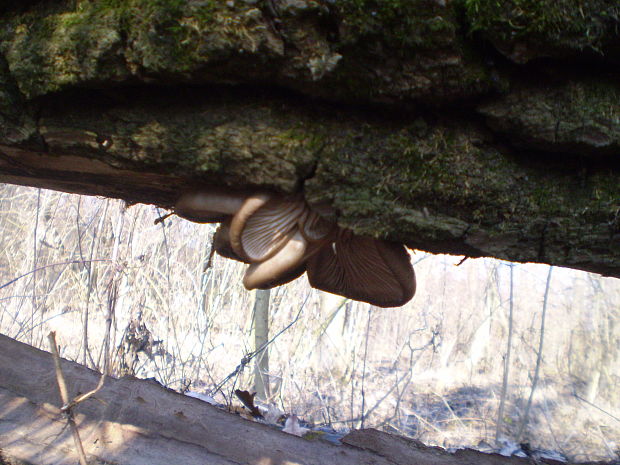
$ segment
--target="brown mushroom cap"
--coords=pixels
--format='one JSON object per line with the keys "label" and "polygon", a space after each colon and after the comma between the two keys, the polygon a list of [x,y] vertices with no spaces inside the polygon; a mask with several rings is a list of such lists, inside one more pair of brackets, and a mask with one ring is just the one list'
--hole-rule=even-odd
{"label": "brown mushroom cap", "polygon": [[393,307],[403,305],[413,297],[416,287],[414,271],[407,252],[402,244],[355,235],[349,231],[340,231],[336,240],[324,246],[307,261],[307,271],[310,284],[315,288],[382,307]]}
{"label": "brown mushroom cap", "polygon": [[175,213],[179,216],[194,222],[207,223],[221,222],[228,216],[235,214],[242,206],[247,194],[243,192],[227,191],[213,188],[207,191],[186,192],[178,199],[175,208]]}
{"label": "brown mushroom cap", "polygon": [[252,263],[246,271],[243,281],[244,286],[248,289],[254,289],[258,288],[263,289],[274,287],[288,282],[300,276],[305,270],[305,261],[307,249],[307,242],[300,232],[296,231],[290,239],[286,242],[284,246],[268,259],[257,263]]}
{"label": "brown mushroom cap", "polygon": [[241,257],[252,263],[265,261],[282,249],[296,232],[299,218],[305,214],[307,208],[304,202],[295,197],[287,198],[274,197],[267,194],[260,194],[248,197],[239,210],[233,217],[230,228],[230,240],[233,250]]}
{"label": "brown mushroom cap", "polygon": [[227,217],[218,227],[213,238],[213,247],[218,254],[223,257],[246,263],[250,263],[243,259],[235,253],[230,243],[230,229],[231,217]]}

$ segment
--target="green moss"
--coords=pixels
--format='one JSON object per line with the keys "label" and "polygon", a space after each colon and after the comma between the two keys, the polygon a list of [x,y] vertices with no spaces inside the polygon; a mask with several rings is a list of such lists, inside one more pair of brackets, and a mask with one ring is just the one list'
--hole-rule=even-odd
{"label": "green moss", "polygon": [[121,42],[119,31],[119,15],[114,11],[101,12],[89,9],[85,11],[61,11],[29,13],[13,18],[5,30],[1,47],[9,62],[12,73],[24,95],[29,98],[43,93],[54,92],[81,81],[100,81],[117,74],[118,70],[124,66],[118,52]]}
{"label": "green moss", "polygon": [[532,87],[515,89],[505,96],[480,107],[479,111],[487,117],[490,125],[497,131],[505,133],[517,146],[547,151],[576,154],[580,156],[603,155],[615,155],[620,148],[620,87],[615,83],[598,78],[578,81],[570,81],[563,85]]}
{"label": "green moss", "polygon": [[73,87],[108,86],[139,80],[168,84],[182,82],[264,82],[268,80],[313,94],[329,95],[342,100],[388,100],[421,99],[436,103],[450,99],[469,98],[496,86],[481,58],[460,36],[459,12],[450,4],[443,6],[432,0],[348,0],[307,2],[298,7],[281,6],[285,11],[277,34],[269,18],[272,13],[265,2],[206,0],[198,2],[187,0],[94,0],[75,2],[59,1],[49,5],[7,19],[7,25],[0,33],[0,47],[21,90],[28,99]]}
{"label": "green moss", "polygon": [[340,0],[333,5],[342,19],[343,33],[342,41],[345,45],[349,42],[356,42],[362,37],[379,37],[386,45],[400,49],[405,49],[410,47],[431,49],[449,45],[455,36],[456,26],[450,10],[441,7],[438,3],[424,0]]}
{"label": "green moss", "polygon": [[[444,5],[432,0],[340,0],[332,5],[334,16],[338,21],[338,39],[333,48],[344,56],[337,68],[335,78],[340,86],[349,91],[353,98],[388,99],[394,94],[399,98],[423,98],[434,105],[446,99],[461,98],[482,92],[496,85],[479,55],[460,35],[461,22],[459,9],[452,4]],[[367,69],[380,68],[376,73],[368,73]],[[382,81],[380,76],[389,76],[389,80]]]}
{"label": "green moss", "polygon": [[231,55],[255,50],[261,42],[264,29],[260,20],[261,13],[255,8],[238,1],[232,7],[221,1],[190,2],[186,0],[93,0],[81,2],[75,7],[68,3],[58,5],[52,10],[42,8],[11,18],[0,37],[1,47],[22,92],[29,98],[87,82],[120,81],[134,74],[160,73],[165,76],[182,75],[199,70],[211,61],[220,61]]}
{"label": "green moss", "polygon": [[[421,120],[399,128],[361,127],[352,132],[346,128],[336,129],[342,136],[327,143],[314,178],[306,183],[306,195],[311,204],[330,203],[338,210],[338,223],[361,234],[404,241],[413,246],[423,246],[415,239],[423,237],[425,250],[432,249],[432,244],[441,244],[444,251],[447,244],[461,242],[466,235],[473,234],[472,244],[493,248],[495,254],[506,254],[506,243],[514,245],[513,256],[522,257],[526,248],[531,261],[539,249],[537,242],[544,233],[550,242],[558,237],[553,254],[579,245],[584,238],[576,235],[574,243],[561,245],[560,237],[570,230],[584,230],[618,217],[620,185],[612,171],[581,178],[578,170],[561,162],[523,160],[510,156],[483,142],[475,127],[427,127]],[[358,131],[364,132],[363,141],[357,138]]]}
{"label": "green moss", "polygon": [[190,3],[186,0],[131,0],[128,7],[124,7],[123,25],[129,40],[136,45],[136,57],[147,70],[153,72],[163,71],[184,73],[196,67],[201,58],[198,46],[206,31],[216,28],[218,11],[225,11],[225,6],[224,2],[210,1]]}
{"label": "green moss", "polygon": [[620,20],[620,5],[617,0],[506,0],[464,0],[471,31],[480,31],[490,38],[504,43],[525,39],[531,44],[539,42],[538,46],[542,48],[577,49],[590,49],[601,51],[609,40],[615,37]]}
{"label": "green moss", "polygon": [[[341,213],[340,224],[363,234],[384,237],[390,233],[390,237],[395,238],[394,231],[415,231],[434,236],[435,241],[453,239],[463,233],[466,223],[459,219],[460,211],[469,210],[480,201],[479,181],[473,180],[482,175],[484,166],[480,160],[480,151],[469,144],[465,135],[440,128],[430,130],[417,123],[391,134],[372,128],[366,129],[370,135],[361,145],[352,133],[327,147],[325,157],[318,166],[317,179],[308,183],[307,189],[309,200],[316,203],[327,200],[326,195],[332,194],[329,199]],[[337,189],[331,192],[322,190],[320,180],[326,178],[336,178]],[[433,208],[442,212],[440,221],[429,221],[425,208]],[[494,175],[503,174],[501,164],[496,164],[494,171],[487,174],[491,180]],[[496,183],[489,182],[489,192],[501,192]],[[460,170],[471,173],[469,179],[458,175]],[[503,196],[496,195],[497,200],[490,206],[491,211]]]}

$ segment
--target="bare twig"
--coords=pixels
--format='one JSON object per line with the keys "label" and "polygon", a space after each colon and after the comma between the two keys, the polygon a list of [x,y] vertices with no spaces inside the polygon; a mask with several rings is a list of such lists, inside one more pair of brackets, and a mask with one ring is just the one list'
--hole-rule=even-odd
{"label": "bare twig", "polygon": [[39,223],[41,196],[41,191],[40,187],[37,192],[36,214],[33,235],[33,270],[32,277],[32,302],[30,326],[31,327],[30,334],[30,345],[33,345],[34,337],[34,316],[36,311],[37,305],[36,291],[37,285],[37,271],[36,273],[38,258],[38,249],[37,236]]}
{"label": "bare twig", "polygon": [[70,405],[72,407],[90,398],[100,391],[104,385],[109,369],[109,347],[112,316],[114,313],[116,301],[116,288],[114,285],[112,290],[113,296],[108,304],[108,314],[106,320],[106,329],[104,339],[104,365],[100,379],[96,387],[92,390],[73,399]]}
{"label": "bare twig", "polygon": [[369,306],[368,313],[368,318],[366,330],[365,341],[364,355],[363,364],[363,368],[361,384],[361,396],[362,400],[361,409],[361,429],[363,429],[366,417],[365,412],[365,384],[366,366],[368,345],[371,317],[371,309]]}
{"label": "bare twig", "polygon": [[[93,287],[93,277],[92,262],[99,233],[103,228],[103,224],[107,216],[109,204],[109,199],[107,199],[105,203],[105,208],[103,214],[100,218],[94,231],[91,244],[89,260],[84,262],[85,268],[87,272],[87,288],[86,301],[83,319],[83,338],[82,342],[83,348],[83,364],[87,367],[87,356],[90,360],[91,366],[95,368],[95,364],[89,349],[88,338],[89,309]],[[78,240],[80,247],[80,257],[83,258],[81,250],[81,236],[78,228]],[[79,203],[78,206],[78,217],[76,221],[79,227]]]}
{"label": "bare twig", "polygon": [[[176,213],[172,212],[171,212],[160,216],[155,220],[153,224],[156,225],[162,223],[168,218],[174,215]],[[158,210],[159,212],[159,209]]]}
{"label": "bare twig", "polygon": [[620,423],[620,417],[615,416],[612,414],[593,403],[585,399],[580,396],[575,392],[574,391],[573,396],[582,402],[583,402],[591,406]]}
{"label": "bare twig", "polygon": [[[70,261],[48,264],[29,271],[1,285],[0,284],[0,289],[7,287],[21,279],[29,275],[41,270],[56,266],[64,266],[72,264],[85,264],[88,260],[70,260]],[[92,260],[89,260],[91,262],[106,262],[111,261],[108,259],[96,259]]]}
{"label": "bare twig", "polygon": [[105,376],[109,369],[109,363],[110,353],[109,349],[110,345],[112,320],[114,321],[116,305],[118,297],[118,287],[117,276],[122,268],[121,265],[116,265],[113,273],[108,284],[108,294],[107,311],[105,323],[105,328],[104,343],[98,356],[96,366],[100,367],[100,362],[103,356],[103,367],[102,372]]}
{"label": "bare twig", "polygon": [[55,332],[51,331],[48,335],[49,344],[53,356],[57,381],[63,405],[61,409],[65,415],[73,436],[80,462],[80,465],[87,465],[86,457],[75,420],[73,415],[72,406],[72,402],[70,402],[66,381],[61,366],[60,358],[55,338]]}
{"label": "bare twig", "polygon": [[537,360],[529,398],[526,407],[517,435],[517,442],[520,442],[522,437],[523,432],[528,421],[529,414],[531,407],[534,393],[536,389],[539,377],[540,368],[542,363],[542,355],[545,327],[545,320],[548,300],[548,296],[550,285],[553,266],[550,266],[547,277],[542,310],[539,342],[537,354]]}
{"label": "bare twig", "polygon": [[210,391],[210,395],[214,395],[232,378],[237,376],[252,360],[254,358],[261,353],[282,334],[295,324],[299,319],[308,299],[311,294],[308,294],[302,304],[296,316],[293,320],[259,348],[252,352],[245,354],[241,360],[239,365],[214,388]]}
{"label": "bare twig", "polygon": [[507,395],[510,363],[511,361],[511,349],[513,333],[513,274],[514,264],[509,264],[510,272],[510,291],[509,304],[508,327],[507,347],[504,362],[504,367],[502,383],[502,387],[496,427],[495,441],[498,443],[503,422],[505,403]]}

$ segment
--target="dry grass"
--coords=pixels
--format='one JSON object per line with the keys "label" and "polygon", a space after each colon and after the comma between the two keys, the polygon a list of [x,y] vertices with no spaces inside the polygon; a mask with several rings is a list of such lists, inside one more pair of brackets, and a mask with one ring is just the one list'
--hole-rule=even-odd
{"label": "dry grass", "polygon": [[[241,286],[242,265],[216,256],[208,269],[212,227],[171,218],[155,226],[154,221],[162,213],[150,205],[126,208],[122,202],[11,186],[0,186],[0,224],[3,232],[0,265],[0,332],[42,348],[49,332],[54,329],[64,357],[98,368],[104,364],[103,344],[106,318],[112,318],[112,374],[132,372],[141,377],[153,377],[173,389],[208,391],[221,384],[253,348],[251,330],[253,295]],[[305,277],[271,292],[271,335],[295,322],[269,346],[272,401],[288,413],[339,429],[371,425],[413,436],[425,442],[449,447],[494,442],[508,331],[510,264],[484,259],[467,261],[457,267],[461,257],[435,256],[417,252],[412,257],[420,285],[414,301],[399,309],[381,309],[331,296],[309,288]],[[620,442],[620,281],[570,270],[554,269],[549,295],[540,378],[522,440],[581,460],[615,458]],[[548,267],[541,265],[516,265],[514,269],[514,330],[507,397],[500,435],[515,440],[530,392],[539,342],[542,304]],[[215,395],[221,402],[229,402],[234,388],[252,389],[252,371],[249,367],[226,381]]]}

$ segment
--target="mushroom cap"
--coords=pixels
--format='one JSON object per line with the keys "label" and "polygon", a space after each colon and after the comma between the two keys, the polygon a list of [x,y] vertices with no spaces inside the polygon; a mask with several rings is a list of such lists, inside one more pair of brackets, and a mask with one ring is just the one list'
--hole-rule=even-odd
{"label": "mushroom cap", "polygon": [[307,260],[307,272],[309,281],[312,287],[382,307],[393,307],[403,305],[413,297],[416,288],[415,275],[408,253],[402,244],[388,241],[355,235],[349,231],[341,231],[335,241],[328,243]]}
{"label": "mushroom cap", "polygon": [[222,222],[227,216],[235,214],[242,206],[247,193],[236,191],[226,191],[216,188],[203,191],[193,191],[184,193],[177,201],[175,207],[175,213],[179,216],[194,222],[205,223]]}
{"label": "mushroom cap", "polygon": [[231,217],[227,217],[218,227],[213,237],[213,247],[218,254],[223,257],[246,263],[250,263],[248,261],[244,260],[238,255],[234,251],[230,243],[230,229]]}
{"label": "mushroom cap", "polygon": [[[262,282],[261,283],[257,277],[260,272],[253,270],[250,272],[254,275],[248,278],[248,282],[244,276],[244,286],[248,289],[263,289],[261,290],[270,289],[283,285],[293,281],[303,275],[306,271],[306,263],[302,262],[298,266],[280,274],[279,276],[275,276]],[[253,267],[257,267],[258,264],[248,266],[246,273]],[[255,287],[247,287],[251,285]]]}
{"label": "mushroom cap", "polygon": [[239,210],[233,217],[230,228],[230,244],[237,255],[250,262],[262,262],[273,256],[286,245],[296,232],[299,219],[307,212],[306,204],[297,197],[288,197],[284,198],[272,196],[268,194],[259,194],[248,197]]}
{"label": "mushroom cap", "polygon": [[263,261],[251,264],[246,271],[243,281],[244,286],[248,289],[266,289],[281,285],[293,280],[300,276],[305,270],[305,262],[308,246],[307,242],[299,231],[295,231],[292,237],[286,242],[282,248],[269,258]]}

